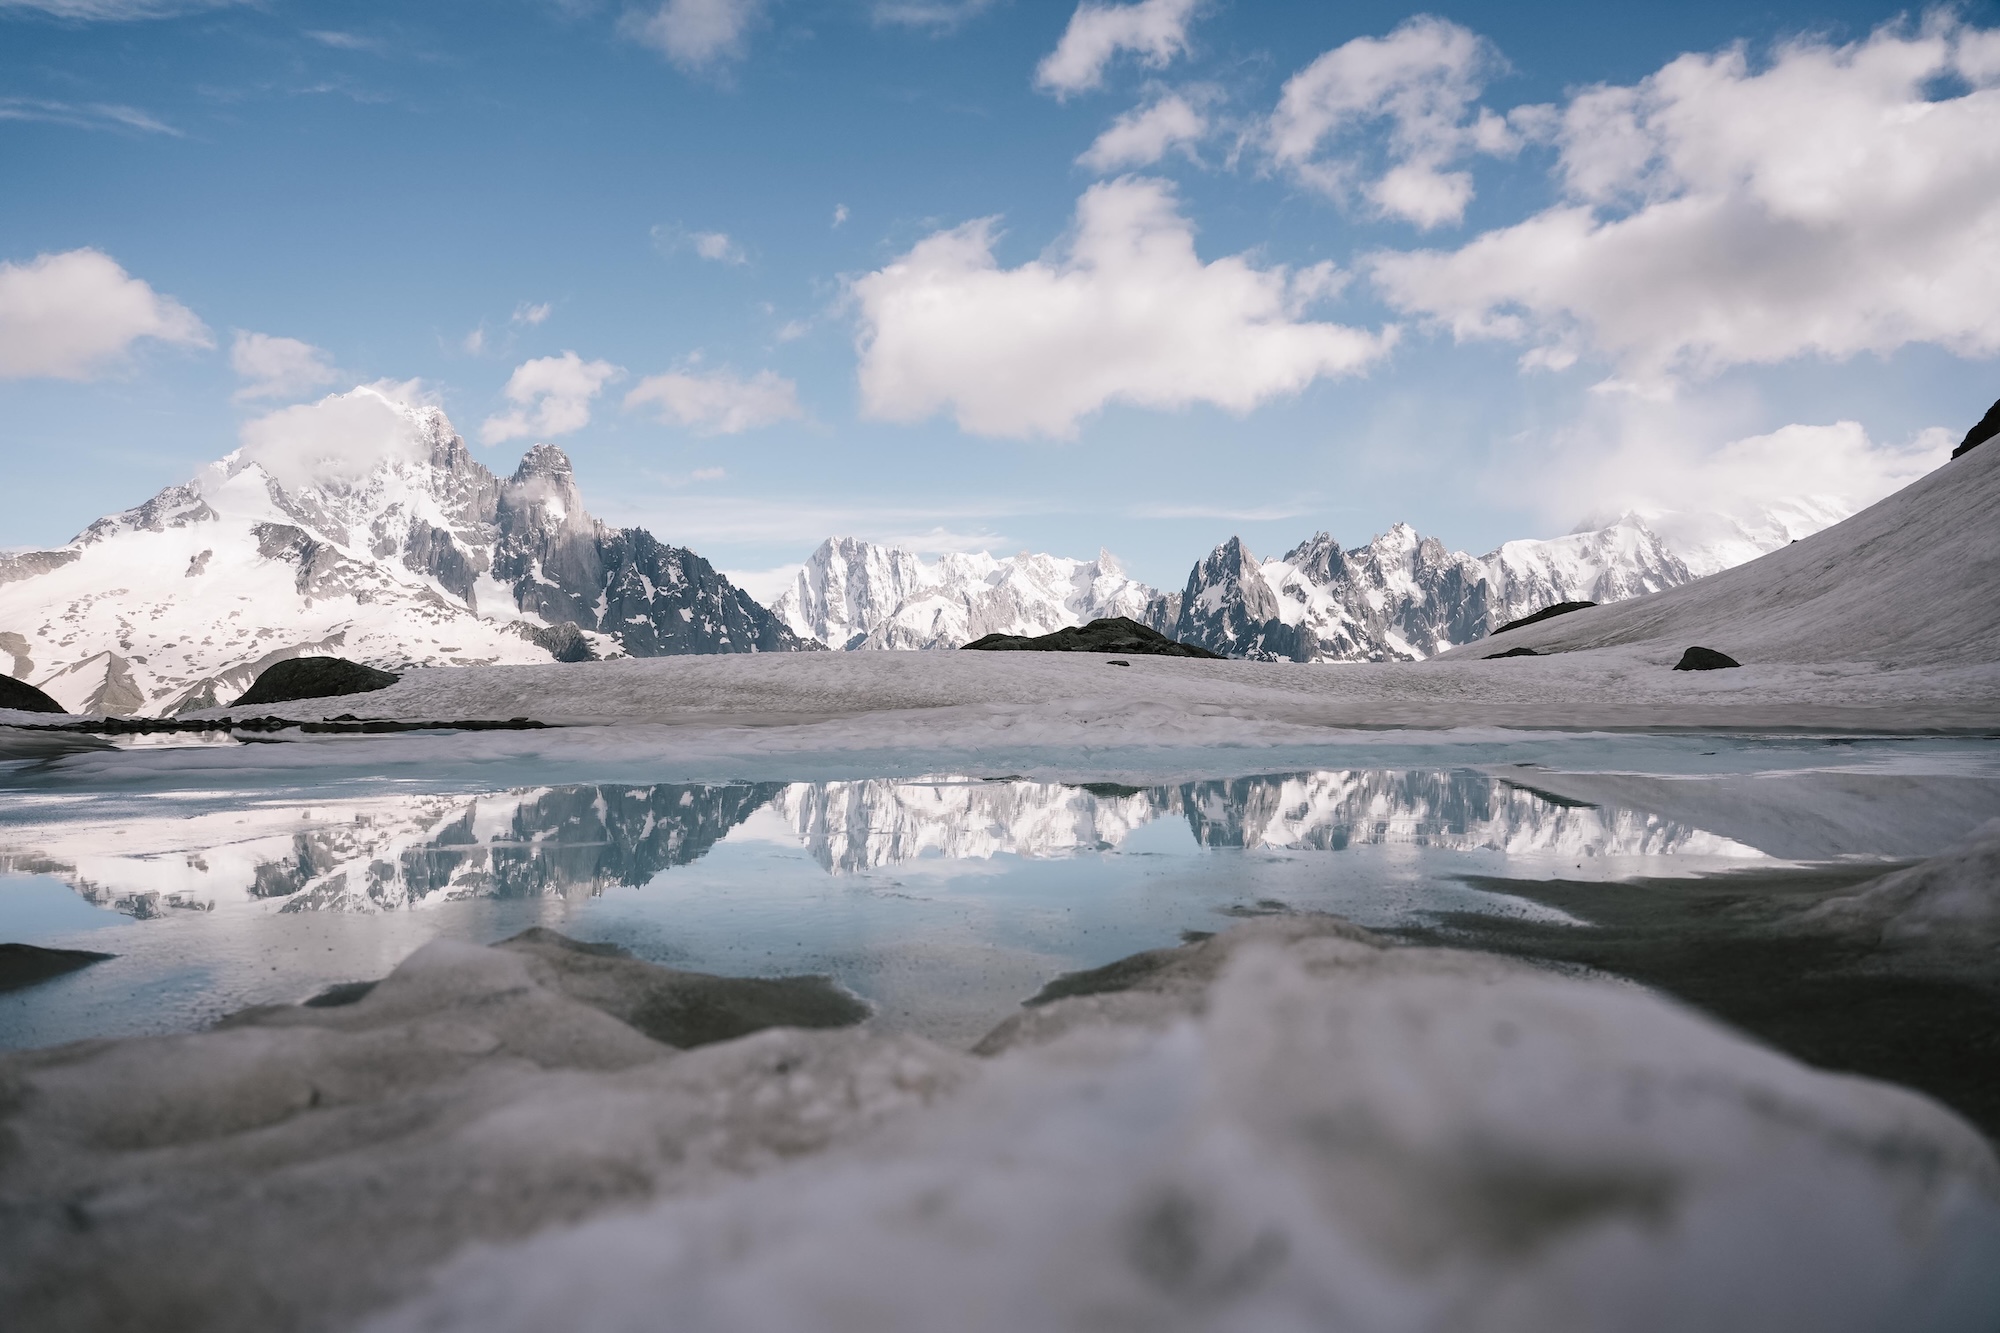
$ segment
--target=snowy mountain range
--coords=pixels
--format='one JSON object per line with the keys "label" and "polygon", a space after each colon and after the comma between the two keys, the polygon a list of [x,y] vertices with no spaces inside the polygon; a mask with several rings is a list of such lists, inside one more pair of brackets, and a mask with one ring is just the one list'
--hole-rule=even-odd
{"label": "snowy mountain range", "polygon": [[944,555],[929,563],[907,549],[833,537],[818,548],[771,609],[796,635],[842,649],[952,648],[988,633],[1039,634],[1104,616],[1125,615],[1175,638],[1231,656],[1306,662],[1413,661],[1483,637],[1499,625],[1560,601],[1611,602],[1670,588],[1753,558],[1840,520],[1850,511],[1835,501],[1808,498],[1739,515],[1636,510],[1561,538],[1511,541],[1481,557],[1455,551],[1401,523],[1364,545],[1345,549],[1322,531],[1277,559],[1260,560],[1237,538],[1228,539],[1194,566],[1182,591],[1164,593],[1126,577],[1108,552],[1089,562],[1048,555]]}
{"label": "snowy mountain range", "polygon": [[1108,551],[1089,562],[1044,554],[1023,553],[1009,558],[947,553],[928,563],[909,550],[836,536],[820,544],[771,609],[794,634],[839,649],[949,649],[990,633],[1037,635],[1102,617],[1123,616],[1147,622],[1159,593],[1125,576]]}
{"label": "snowy mountain range", "polygon": [[475,461],[442,412],[377,388],[362,388],[267,418],[242,448],[132,510],[96,521],[64,548],[0,555],[0,668],[39,686],[73,712],[158,716],[232,701],[268,664],[301,654],[334,653],[390,668],[577,660],[591,656],[800,650],[820,645],[802,640],[693,552],[661,543],[642,529],[610,529],[586,513],[566,455],[538,444],[505,481]]}

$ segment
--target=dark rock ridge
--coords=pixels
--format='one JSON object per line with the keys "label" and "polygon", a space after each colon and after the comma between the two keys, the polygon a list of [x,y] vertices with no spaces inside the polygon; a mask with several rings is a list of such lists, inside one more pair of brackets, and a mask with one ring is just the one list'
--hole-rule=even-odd
{"label": "dark rock ridge", "polygon": [[2000,433],[2000,401],[1996,401],[1977,424],[1970,429],[1959,446],[1953,451],[1951,458],[1956,459]]}
{"label": "dark rock ridge", "polygon": [[531,641],[544,648],[558,662],[573,663],[597,660],[597,655],[577,624],[570,620],[560,624],[535,628],[527,634]]}
{"label": "dark rock ridge", "polygon": [[1502,652],[1488,655],[1482,660],[1498,660],[1512,658],[1542,655],[1535,649],[1523,646],[1506,650]]}
{"label": "dark rock ridge", "polygon": [[296,700],[342,696],[375,691],[396,683],[398,675],[341,658],[316,656],[294,658],[278,662],[259,675],[249,689],[235,701],[236,705],[255,706]]}
{"label": "dark rock ridge", "polygon": [[66,711],[60,703],[32,684],[7,676],[0,676],[0,708],[39,713],[50,713],[61,714]]}
{"label": "dark rock ridge", "polygon": [[1700,646],[1689,646],[1673,670],[1678,671],[1703,671],[1741,667],[1740,662],[1716,650]]}
{"label": "dark rock ridge", "polygon": [[1527,616],[1510,621],[1495,628],[1492,632],[1498,634],[1599,605],[1593,601],[1564,601],[1546,607]]}
{"label": "dark rock ridge", "polygon": [[1193,644],[1178,642],[1127,617],[1111,617],[1092,621],[1088,625],[1067,627],[1041,636],[990,634],[962,646],[964,650],[1114,653],[1220,659],[1223,655]]}
{"label": "dark rock ridge", "polygon": [[0,943],[0,992],[15,990],[76,971],[113,957],[106,953],[79,950],[47,948],[20,943]]}

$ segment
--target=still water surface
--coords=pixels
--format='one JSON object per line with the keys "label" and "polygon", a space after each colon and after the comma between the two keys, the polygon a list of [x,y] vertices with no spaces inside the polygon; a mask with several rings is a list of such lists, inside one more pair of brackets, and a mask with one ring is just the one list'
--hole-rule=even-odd
{"label": "still water surface", "polygon": [[300,1000],[335,982],[376,977],[435,935],[489,942],[538,924],[674,966],[733,974],[826,973],[877,1005],[880,1025],[969,1043],[1048,979],[1268,911],[1313,908],[1388,928],[1464,911],[1557,917],[1549,908],[1464,883],[1465,876],[1625,878],[1792,864],[1804,859],[1907,858],[2000,813],[2000,744],[1970,740],[1829,741],[1624,737],[1537,747],[1533,761],[1494,743],[1400,754],[1328,752],[1325,767],[1155,785],[952,775],[802,782],[532,784],[530,772],[487,774],[484,790],[401,772],[393,781],[239,789],[82,789],[14,768],[0,803],[0,939],[117,954],[84,972],[0,996],[0,1046],[193,1028],[249,1004]]}

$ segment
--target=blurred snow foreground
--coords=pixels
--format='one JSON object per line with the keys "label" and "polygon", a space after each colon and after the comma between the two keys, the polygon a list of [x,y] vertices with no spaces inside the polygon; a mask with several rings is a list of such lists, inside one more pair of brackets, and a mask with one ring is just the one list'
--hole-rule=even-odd
{"label": "blurred snow foreground", "polygon": [[628,1023],[656,968],[585,953],[553,936],[492,948],[433,942],[353,1004],[254,1010],[209,1033],[16,1053],[0,1062],[0,1316],[20,1329],[718,1330],[1428,1329],[1989,1329],[2000,1302],[2000,1165],[1979,1133],[1925,1097],[1865,1079],[1815,1072],[1644,990],[1450,950],[1391,946],[1335,918],[1290,915],[1080,975],[964,1053],[866,1030],[779,1028],[679,1051]]}

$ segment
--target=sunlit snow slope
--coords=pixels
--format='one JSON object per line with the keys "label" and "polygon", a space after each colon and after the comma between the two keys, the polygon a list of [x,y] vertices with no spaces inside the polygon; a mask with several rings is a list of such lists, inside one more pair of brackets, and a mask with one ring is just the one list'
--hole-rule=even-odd
{"label": "sunlit snow slope", "polygon": [[1670,651],[1697,644],[1722,651],[1746,663],[1873,662],[1887,666],[1964,665],[2000,662],[2000,530],[1993,518],[2000,501],[2000,449],[1975,449],[1839,524],[1697,582],[1623,603],[1585,610],[1508,633],[1504,644],[1547,653],[1640,644]]}

